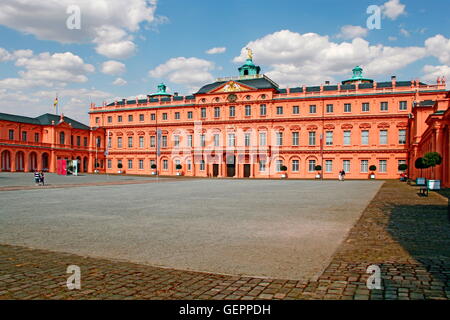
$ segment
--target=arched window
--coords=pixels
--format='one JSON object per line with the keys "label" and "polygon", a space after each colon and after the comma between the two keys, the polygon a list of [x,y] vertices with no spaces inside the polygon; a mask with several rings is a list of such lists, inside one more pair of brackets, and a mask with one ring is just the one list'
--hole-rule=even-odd
{"label": "arched window", "polygon": [[60,132],[60,144],[65,144],[65,134],[64,132]]}

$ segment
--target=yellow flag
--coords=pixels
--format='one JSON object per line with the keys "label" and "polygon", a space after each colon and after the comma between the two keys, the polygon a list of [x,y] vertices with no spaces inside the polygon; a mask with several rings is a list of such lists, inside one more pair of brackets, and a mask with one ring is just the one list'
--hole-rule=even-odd
{"label": "yellow flag", "polygon": [[54,101],[54,107],[56,107],[58,103],[58,97],[56,97]]}

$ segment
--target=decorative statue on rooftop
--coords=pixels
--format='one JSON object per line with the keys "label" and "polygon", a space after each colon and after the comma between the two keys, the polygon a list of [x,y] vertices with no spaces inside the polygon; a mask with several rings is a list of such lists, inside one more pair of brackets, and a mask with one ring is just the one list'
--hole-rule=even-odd
{"label": "decorative statue on rooftop", "polygon": [[248,60],[252,60],[253,58],[253,53],[251,49],[250,48],[246,48],[247,52],[247,58]]}

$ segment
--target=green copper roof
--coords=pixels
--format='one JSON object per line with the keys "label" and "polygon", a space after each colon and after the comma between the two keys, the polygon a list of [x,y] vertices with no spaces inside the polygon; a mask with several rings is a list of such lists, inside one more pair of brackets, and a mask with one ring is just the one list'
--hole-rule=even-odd
{"label": "green copper roof", "polygon": [[150,96],[170,96],[172,95],[166,92],[167,86],[163,83],[162,83],[157,86],[158,92],[156,93],[150,94]]}
{"label": "green copper roof", "polygon": [[342,84],[360,81],[367,82],[371,82],[372,84],[373,80],[372,79],[364,78],[363,75],[363,70],[360,66],[356,66],[353,70],[352,68],[353,75],[351,79],[349,79],[342,81]]}

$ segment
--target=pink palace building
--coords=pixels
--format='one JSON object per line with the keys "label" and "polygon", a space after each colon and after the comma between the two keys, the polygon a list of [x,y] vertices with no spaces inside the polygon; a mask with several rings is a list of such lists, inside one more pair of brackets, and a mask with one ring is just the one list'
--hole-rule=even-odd
{"label": "pink palace building", "polygon": [[[254,64],[250,52],[246,63],[240,67],[238,76],[220,79],[204,86],[195,94],[188,96],[167,93],[165,84],[158,85],[158,92],[148,95],[146,99],[123,100],[90,109],[90,126],[104,129],[107,136],[106,173],[114,173],[175,175],[210,177],[265,178],[315,178],[318,173],[325,179],[337,179],[339,171],[343,169],[349,179],[367,179],[373,171],[377,179],[397,179],[400,175],[399,164],[408,164],[411,175],[415,175],[414,160],[428,150],[436,150],[443,154],[445,165],[437,168],[437,177],[447,178],[443,183],[448,185],[449,113],[449,96],[444,79],[438,79],[437,84],[430,85],[417,81],[398,81],[394,75],[389,82],[379,82],[363,77],[362,67],[354,68],[352,77],[337,84],[325,83],[321,85],[283,88],[260,72],[260,67]],[[377,166],[375,171],[370,170],[370,166]]]}
{"label": "pink palace building", "polygon": [[345,170],[347,179],[367,179],[373,173],[377,179],[397,179],[400,175],[399,164],[407,164],[410,178],[421,176],[431,178],[431,168],[420,172],[414,168],[415,160],[430,151],[437,151],[444,157],[443,163],[434,169],[434,178],[442,180],[442,185],[450,187],[449,151],[450,147],[450,95],[444,79],[439,78],[436,84],[426,84],[416,80],[399,82],[394,75],[389,82],[376,82],[363,76],[363,68],[355,67],[351,78],[336,84],[325,83],[320,85],[283,88],[260,72],[260,67],[255,65],[250,52],[246,63],[240,67],[238,76],[220,79],[199,89],[198,93],[188,96],[167,93],[165,84],[160,84],[156,93],[150,94],[144,99],[122,100],[100,106],[90,105],[90,128],[70,118],[47,114],[36,118],[0,114],[0,147],[2,171],[29,171],[35,169],[46,169],[55,173],[58,159],[78,160],[82,171],[145,175],[156,174],[165,176],[176,175],[207,177],[266,178],[291,178],[314,179],[318,174],[325,179],[337,179],[340,170]]}

